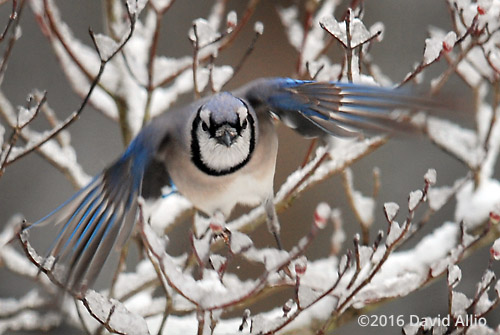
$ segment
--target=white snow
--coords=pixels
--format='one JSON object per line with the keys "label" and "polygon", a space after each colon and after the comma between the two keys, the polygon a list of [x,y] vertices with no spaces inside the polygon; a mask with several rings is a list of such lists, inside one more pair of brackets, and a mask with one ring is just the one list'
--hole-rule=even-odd
{"label": "white snow", "polygon": [[441,30],[437,28],[432,27],[430,30],[431,37],[425,40],[425,45],[423,61],[423,65],[428,65],[435,61],[441,54],[443,50],[446,52],[452,49],[457,39],[456,33],[452,31],[446,34]]}
{"label": "white snow", "polygon": [[262,22],[258,21],[256,22],[255,22],[254,26],[254,30],[257,34],[262,35],[264,32],[264,24]]}
{"label": "white snow", "polygon": [[105,60],[109,59],[112,55],[118,48],[118,43],[110,37],[106,35],[102,34],[95,34],[94,37],[96,44],[96,45],[103,60]]}
{"label": "white snow", "polygon": [[[34,106],[30,108],[29,109],[21,106],[19,106],[18,109],[18,119],[17,123],[20,128],[22,128],[26,126],[33,118],[37,108]],[[3,137],[3,132],[2,135]]]}
{"label": "white snow", "polygon": [[212,70],[212,79],[213,89],[217,92],[219,92],[226,83],[232,78],[234,71],[232,67],[227,65],[223,65],[225,66],[215,66]]}
{"label": "white snow", "polygon": [[490,249],[490,253],[495,260],[500,260],[500,238],[499,238],[495,240],[495,241]]}
{"label": "white snow", "polygon": [[435,185],[437,178],[437,173],[435,169],[429,169],[424,176],[424,180],[431,186]]}
{"label": "white snow", "polygon": [[427,120],[428,133],[430,138],[440,146],[468,164],[470,166],[477,166],[482,160],[485,154],[483,148],[479,145],[476,133],[469,129],[463,128],[447,120],[441,120],[430,116]]}
{"label": "white snow", "polygon": [[112,329],[124,334],[135,334],[139,335],[144,334],[149,334],[148,326],[145,320],[141,317],[128,311],[123,304],[116,300],[112,299],[109,300],[99,293],[92,290],[88,290],[84,299],[88,306],[89,311],[102,323],[107,323]]}
{"label": "white snow", "polygon": [[[173,0],[151,0],[151,1],[153,5],[157,10],[161,11],[165,8],[166,8],[170,5]],[[141,1],[147,3],[147,1],[143,0]]]}
{"label": "white snow", "polygon": [[300,285],[298,289],[298,299],[299,305],[301,308],[305,308],[310,305],[314,303],[314,302],[321,294],[321,292],[316,291],[312,288],[306,285]]}
{"label": "white snow", "polygon": [[154,86],[158,85],[167,78],[169,78],[180,72],[184,68],[189,67],[192,63],[192,58],[188,56],[177,58],[168,57],[164,56],[159,56],[154,58],[154,66],[153,77],[152,82]]}
{"label": "white snow", "polygon": [[422,200],[423,196],[423,192],[420,190],[416,190],[409,193],[408,207],[410,211],[414,211],[415,209]]}
{"label": "white snow", "polygon": [[[4,139],[5,129],[3,125],[1,123],[0,125],[0,148],[1,148],[2,148],[3,150],[3,145]],[[0,161],[2,160],[2,156],[0,155]],[[1,150],[1,149],[0,150],[0,153],[4,153]]]}
{"label": "white snow", "polygon": [[248,249],[253,246],[253,242],[248,235],[245,234],[237,231],[233,231],[232,233],[231,231],[230,243],[230,247],[231,251],[235,254],[237,254]]}
{"label": "white snow", "polygon": [[452,315],[456,317],[459,316],[465,316],[467,313],[467,309],[470,305],[472,301],[471,299],[470,299],[464,294],[460,292],[453,291],[452,294],[452,298],[451,311]]}
{"label": "white snow", "polygon": [[490,179],[484,180],[475,188],[474,182],[472,181],[467,182],[456,194],[457,204],[455,211],[455,219],[457,223],[463,221],[470,228],[475,227],[489,219],[489,214],[500,202],[500,184],[499,180]]}
{"label": "white snow", "polygon": [[315,213],[315,222],[318,227],[318,228],[323,229],[326,225],[331,214],[331,209],[329,205],[325,202],[321,202],[321,203],[317,205]]}
{"label": "white snow", "polygon": [[[360,19],[354,17],[352,11],[350,11],[350,31],[351,37],[350,46],[354,48],[359,45],[368,40],[371,36],[370,30],[368,30]],[[346,22],[339,22],[332,16],[326,16],[320,20],[322,25],[330,34],[347,46],[347,42]]]}
{"label": "white snow", "polygon": [[237,25],[238,21],[236,12],[232,10],[227,15],[227,21],[228,33],[232,32],[233,28]]}
{"label": "white snow", "polygon": [[388,202],[384,204],[384,211],[388,221],[391,222],[392,222],[398,213],[399,211],[399,205],[393,202]]}
{"label": "white snow", "polygon": [[[220,36],[220,34],[214,30],[214,28],[210,25],[208,21],[202,18],[199,18],[193,21],[193,28],[190,29],[189,33],[189,37],[192,42],[197,42],[199,47],[199,48],[203,48],[216,41]],[[196,35],[195,32],[195,28],[196,30]]]}
{"label": "white snow", "polygon": [[391,246],[401,235],[403,230],[402,229],[398,222],[394,220],[390,222],[390,225],[389,232],[386,239],[386,246]]}
{"label": "white snow", "polygon": [[449,287],[454,288],[458,285],[462,278],[462,272],[458,265],[453,264],[448,267],[448,276],[447,280],[448,284]]}

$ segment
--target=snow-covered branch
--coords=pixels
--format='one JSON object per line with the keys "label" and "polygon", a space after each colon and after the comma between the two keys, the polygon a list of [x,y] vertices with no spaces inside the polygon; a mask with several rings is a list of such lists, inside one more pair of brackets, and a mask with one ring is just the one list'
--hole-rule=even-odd
{"label": "snow-covered branch", "polygon": [[[445,276],[450,325],[435,326],[436,316],[422,316],[424,323],[400,325],[406,335],[429,331],[461,334],[497,330],[497,325],[458,323],[465,319],[482,320],[500,305],[500,285],[493,267],[500,257],[500,183],[497,170],[500,147],[500,1],[445,0],[451,21],[447,29],[430,28],[426,41],[414,41],[422,46],[421,58],[395,86],[421,82],[426,71],[441,62],[445,67],[431,82],[430,96],[437,96],[453,76],[462,80],[474,96],[475,128],[467,128],[431,109],[431,115],[411,114],[412,124],[429,142],[463,166],[465,172],[448,185],[438,185],[440,172],[429,166],[420,188],[408,193],[408,198],[379,203],[377,190],[394,186],[380,178],[381,170],[374,167],[375,188],[370,196],[361,190],[353,164],[392,140],[389,136],[313,141],[302,165],[297,167],[278,188],[274,201],[280,215],[332,176],[341,173],[348,207],[331,209],[331,200],[316,199],[316,210],[293,224],[305,228],[302,236],[286,243],[288,250],[261,245],[254,231],[266,220],[265,207],[257,207],[226,223],[216,218],[200,217],[189,202],[174,190],[163,190],[166,195],[154,203],[140,201],[135,236],[142,259],[125,267],[127,246],[122,253],[109,289],[61,297],[59,286],[64,286],[64,278],[57,277],[57,263],[37,253],[25,232],[18,232],[23,218],[16,215],[0,232],[0,266],[11,274],[39,284],[18,298],[0,298],[0,335],[13,330],[41,331],[68,324],[92,334],[108,333],[125,334],[251,334],[326,333],[385,302],[402,298]],[[108,0],[104,6],[104,33],[90,33],[92,46],[80,41],[54,0],[30,0],[30,6],[38,26],[52,48],[71,88],[83,100],[77,110],[59,121],[45,93],[34,90],[25,105],[17,108],[0,88],[0,177],[17,162],[35,151],[62,173],[77,188],[91,180],[79,163],[68,128],[89,105],[119,125],[124,144],[128,144],[148,120],[166,111],[185,92],[192,92],[196,98],[222,90],[228,82],[244,68],[265,29],[257,16],[245,48],[231,64],[220,64],[220,55],[239,38],[243,39],[260,1],[249,0],[240,16],[226,0],[215,0],[205,16],[194,20],[187,31],[175,31],[190,40],[192,48],[187,55],[175,57],[160,54],[164,22],[181,1],[167,0]],[[368,27],[364,22],[362,1],[349,1],[350,7],[340,14],[341,0],[326,0],[276,9],[288,42],[296,51],[296,65],[287,76],[391,86],[393,82],[383,72],[370,52],[374,43],[384,44],[384,25],[379,22]],[[490,257],[473,295],[457,291],[462,279],[461,261],[479,248],[490,247]],[[25,1],[14,1],[0,39],[4,52],[0,65],[1,80],[15,42],[21,37],[19,17]],[[186,249],[174,252],[170,249],[174,226],[192,221]],[[327,255],[312,258],[308,252],[328,233]],[[452,206],[455,214],[443,220],[434,214]],[[277,291],[287,295],[279,304],[270,299]],[[359,227],[353,237],[343,229],[346,225]],[[47,121],[51,128],[40,131],[36,121]],[[255,302],[272,301],[258,310]],[[446,101],[440,107],[455,108]],[[251,269],[244,276],[239,269]]]}

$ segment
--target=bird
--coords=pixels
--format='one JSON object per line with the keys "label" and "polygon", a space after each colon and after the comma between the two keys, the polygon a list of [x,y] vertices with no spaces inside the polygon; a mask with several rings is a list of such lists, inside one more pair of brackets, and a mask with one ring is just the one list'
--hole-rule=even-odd
{"label": "bird", "polygon": [[51,224],[61,226],[43,261],[36,265],[67,291],[82,294],[92,285],[113,247],[119,250],[132,233],[138,216],[138,198],[160,198],[162,187],[168,184],[189,200],[195,208],[209,216],[221,215],[227,218],[236,205],[264,206],[270,232],[279,240],[279,225],[274,203],[273,183],[278,149],[278,139],[275,123],[276,118],[306,138],[355,137],[368,132],[389,133],[401,128],[403,122],[394,116],[393,110],[403,109],[411,111],[434,109],[434,102],[407,90],[344,82],[332,82],[274,77],[256,79],[236,90],[216,93],[177,108],[171,108],[148,122],[131,142],[120,157],[68,200],[40,220],[25,226],[22,230],[29,230],[33,227]]}

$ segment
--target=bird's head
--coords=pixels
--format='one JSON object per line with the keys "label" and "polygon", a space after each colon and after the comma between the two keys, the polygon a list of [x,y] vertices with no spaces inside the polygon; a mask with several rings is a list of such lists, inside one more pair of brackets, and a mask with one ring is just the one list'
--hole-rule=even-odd
{"label": "bird's head", "polygon": [[193,122],[191,131],[192,139],[191,147],[192,159],[198,168],[211,175],[223,175],[234,172],[244,166],[250,159],[256,143],[256,121],[253,114],[245,102],[229,93],[225,92],[214,95],[208,99],[199,108]]}

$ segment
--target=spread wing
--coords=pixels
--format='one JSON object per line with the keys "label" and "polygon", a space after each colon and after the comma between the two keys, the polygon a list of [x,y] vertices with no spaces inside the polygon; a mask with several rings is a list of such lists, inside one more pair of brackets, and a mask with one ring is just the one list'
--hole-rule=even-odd
{"label": "spread wing", "polygon": [[399,131],[412,128],[408,123],[402,122],[400,113],[394,113],[395,110],[415,111],[420,110],[433,111],[442,108],[436,101],[417,96],[406,90],[337,82],[323,82],[296,80],[285,78],[268,78],[254,81],[234,93],[245,99],[257,110],[264,109],[273,113],[288,126],[305,136],[315,137],[327,134],[335,136],[357,136],[361,131],[376,132],[390,132]]}
{"label": "spread wing", "polygon": [[140,193],[145,169],[152,157],[151,147],[144,144],[147,132],[134,140],[122,157],[96,177],[72,197],[45,217],[23,229],[28,230],[49,224],[59,226],[59,230],[45,256],[37,265],[44,272],[57,284],[75,294],[83,293],[92,285],[114,245],[120,247],[127,240],[135,225],[137,208],[137,200]]}

